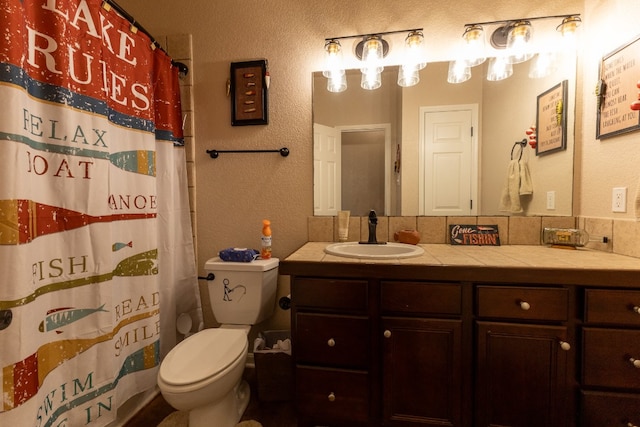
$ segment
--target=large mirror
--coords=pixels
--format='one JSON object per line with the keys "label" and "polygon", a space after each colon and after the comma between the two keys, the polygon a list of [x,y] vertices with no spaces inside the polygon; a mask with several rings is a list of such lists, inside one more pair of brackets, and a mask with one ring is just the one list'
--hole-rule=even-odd
{"label": "large mirror", "polygon": [[[440,215],[523,215],[571,216],[572,206],[576,56],[568,54],[557,58],[557,70],[545,78],[529,78],[530,62],[513,65],[513,75],[505,80],[491,81],[486,80],[489,61],[472,69],[472,77],[462,84],[447,83],[448,63],[430,63],[420,73],[420,83],[406,89],[397,85],[397,67],[386,67],[382,76],[382,87],[372,91],[361,89],[359,70],[347,70],[348,89],[340,93],[327,92],[327,81],[319,71],[313,74],[314,167],[314,215],[335,215],[338,210],[350,210],[353,215],[366,215],[370,209],[389,216]],[[525,131],[537,122],[539,97],[564,81],[567,88],[561,111],[566,121],[563,131],[566,135],[563,149],[540,154],[528,144],[515,144],[527,138]],[[506,190],[513,182],[513,160],[519,160],[517,167],[527,172],[532,193],[528,195],[511,195],[512,203],[505,203]],[[515,198],[523,209],[518,213]]]}

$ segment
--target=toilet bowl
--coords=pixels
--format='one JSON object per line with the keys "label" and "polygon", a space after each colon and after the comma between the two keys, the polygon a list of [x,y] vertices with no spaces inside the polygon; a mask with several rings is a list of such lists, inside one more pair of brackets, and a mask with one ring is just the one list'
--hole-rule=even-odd
{"label": "toilet bowl", "polygon": [[239,329],[216,328],[206,329],[184,340],[170,351],[162,363],[158,373],[158,385],[166,401],[176,409],[189,412],[189,427],[197,427],[203,425],[214,427],[232,427],[237,424],[248,404],[250,396],[249,387],[245,381],[241,381],[248,351],[247,330]]}
{"label": "toilet bowl", "polygon": [[[262,321],[272,314],[275,304],[278,258],[249,262],[225,262],[215,258],[206,262],[205,267],[214,279],[208,280],[209,304],[217,321],[223,324],[218,328],[208,328],[189,336],[173,348],[162,361],[157,376],[157,383],[164,398],[175,409],[189,412],[189,427],[233,427],[239,422],[251,396],[249,386],[242,378],[248,352],[248,334],[252,325]],[[179,316],[177,328],[186,329],[185,320]]]}

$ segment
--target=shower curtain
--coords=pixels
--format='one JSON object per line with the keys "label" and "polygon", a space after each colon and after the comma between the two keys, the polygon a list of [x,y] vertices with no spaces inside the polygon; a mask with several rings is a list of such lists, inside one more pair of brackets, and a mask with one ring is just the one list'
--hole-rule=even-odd
{"label": "shower curtain", "polygon": [[175,313],[191,313],[197,326],[201,319],[188,202],[177,71],[168,56],[151,38],[102,0],[0,0],[0,220],[0,426],[104,426],[115,419],[117,408],[131,396],[154,387],[160,358],[176,343]]}

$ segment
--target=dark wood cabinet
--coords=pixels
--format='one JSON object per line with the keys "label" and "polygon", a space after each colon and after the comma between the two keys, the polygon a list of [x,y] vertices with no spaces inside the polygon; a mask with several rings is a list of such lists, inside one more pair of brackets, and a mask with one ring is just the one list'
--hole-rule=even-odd
{"label": "dark wood cabinet", "polygon": [[292,282],[292,329],[293,353],[295,364],[295,394],[299,425],[309,427],[318,425],[345,426],[371,425],[376,407],[371,399],[373,385],[371,372],[373,348],[371,342],[371,324],[368,281],[359,280],[305,278],[295,278]]}
{"label": "dark wood cabinet", "polygon": [[476,420],[475,426],[517,426],[521,427],[560,426],[567,426],[567,398],[568,394],[567,361],[569,351],[561,349],[561,342],[566,341],[567,327],[487,322],[478,321],[477,326],[477,347]]}
{"label": "dark wood cabinet", "polygon": [[587,427],[597,426],[628,427],[640,426],[640,291],[625,289],[585,289],[584,300],[584,325],[582,329],[581,388],[580,402],[581,414],[581,425]]}
{"label": "dark wood cabinet", "polygon": [[569,299],[569,289],[560,287],[477,285],[476,290],[476,308],[477,312],[476,331],[476,405],[475,426],[567,427],[570,390],[568,362],[575,352],[568,337]]}
{"label": "dark wood cabinet", "polygon": [[523,280],[536,275],[517,271],[512,278],[469,280],[465,272],[459,280],[448,280],[444,270],[408,273],[399,267],[390,270],[372,265],[326,266],[321,269],[314,264],[314,275],[304,276],[302,266],[291,277],[293,358],[295,365],[295,392],[299,426],[360,427],[417,427],[440,426],[463,427],[623,427],[640,426],[640,291],[631,284],[616,287],[598,286],[586,276],[579,276],[587,284],[581,285],[567,273],[556,283],[549,279],[528,283]]}
{"label": "dark wood cabinet", "polygon": [[382,389],[384,425],[404,427],[421,426],[462,426],[463,359],[462,348],[462,321],[457,319],[453,320],[414,318],[398,318],[384,317],[382,321],[383,353],[382,374],[383,378]]}

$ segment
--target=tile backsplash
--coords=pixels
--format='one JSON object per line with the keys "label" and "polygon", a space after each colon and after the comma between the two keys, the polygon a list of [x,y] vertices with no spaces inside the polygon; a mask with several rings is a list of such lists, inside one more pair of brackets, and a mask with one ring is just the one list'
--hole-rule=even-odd
{"label": "tile backsplash", "polygon": [[[408,229],[417,230],[421,237],[420,243],[435,244],[448,244],[447,232],[449,224],[498,225],[501,243],[512,245],[542,245],[541,236],[542,229],[547,227],[560,228],[582,228],[590,235],[591,241],[586,246],[592,249],[640,258],[640,222],[631,220],[620,220],[576,217],[538,216],[527,217],[521,216],[481,216],[445,217],[404,216],[400,217],[378,217],[377,236],[378,241],[393,241],[394,232]],[[330,242],[337,241],[337,217],[325,216],[308,217],[308,241]],[[368,240],[368,217],[351,216],[349,224],[349,241]],[[603,243],[603,237],[607,237],[607,242]]]}

